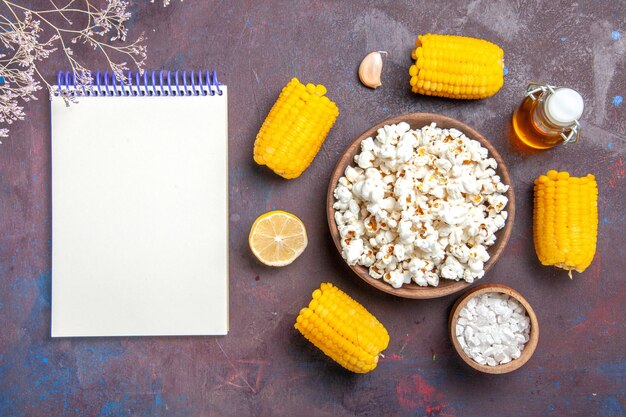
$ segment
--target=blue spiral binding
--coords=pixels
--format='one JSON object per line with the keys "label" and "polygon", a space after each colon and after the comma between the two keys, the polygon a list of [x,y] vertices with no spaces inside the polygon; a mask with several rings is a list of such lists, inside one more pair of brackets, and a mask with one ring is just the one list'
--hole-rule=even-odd
{"label": "blue spiral binding", "polygon": [[103,74],[99,71],[92,75],[91,85],[81,85],[77,83],[76,75],[67,71],[57,73],[57,85],[53,95],[70,96],[191,96],[223,95],[215,70],[197,71],[183,71],[181,76],[178,71],[160,71],[152,70],[149,75],[147,70],[142,73],[128,71],[123,80],[119,80],[114,74],[106,70]]}

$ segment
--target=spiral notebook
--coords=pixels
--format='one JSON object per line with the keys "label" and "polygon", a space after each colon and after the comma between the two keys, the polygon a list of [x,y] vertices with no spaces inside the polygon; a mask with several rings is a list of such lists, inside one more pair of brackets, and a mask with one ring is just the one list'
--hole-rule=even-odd
{"label": "spiral notebook", "polygon": [[108,73],[95,75],[91,87],[79,87],[68,73],[60,73],[51,97],[52,167],[52,297],[51,336],[56,337],[91,336],[222,335],[228,331],[228,286],[227,87],[219,83],[215,72],[156,72],[129,75],[123,85]]}

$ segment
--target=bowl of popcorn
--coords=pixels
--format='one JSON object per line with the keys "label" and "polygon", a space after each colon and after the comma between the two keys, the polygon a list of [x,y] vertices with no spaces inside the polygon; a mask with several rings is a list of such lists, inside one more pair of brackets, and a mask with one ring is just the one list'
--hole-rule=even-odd
{"label": "bowl of popcorn", "polygon": [[479,371],[492,374],[501,374],[511,372],[521,367],[530,359],[536,348],[539,336],[539,327],[537,318],[531,306],[519,292],[507,286],[496,284],[481,284],[466,292],[453,306],[450,316],[450,336],[455,349],[466,364]]}
{"label": "bowl of popcorn", "polygon": [[514,195],[507,168],[495,148],[480,134],[469,126],[457,120],[436,114],[412,113],[388,119],[367,130],[352,143],[341,157],[331,177],[327,197],[327,213],[330,231],[337,249],[351,269],[363,280],[382,291],[402,297],[420,299],[441,297],[462,290],[484,275],[502,253],[511,233],[515,209]]}

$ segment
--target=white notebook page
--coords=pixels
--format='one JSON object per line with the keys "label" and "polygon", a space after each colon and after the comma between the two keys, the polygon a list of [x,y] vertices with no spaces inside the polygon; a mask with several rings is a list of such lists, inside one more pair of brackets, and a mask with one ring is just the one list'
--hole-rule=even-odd
{"label": "white notebook page", "polygon": [[228,215],[227,88],[222,86],[223,96],[78,97],[78,103],[67,107],[61,97],[53,97],[51,105],[52,155],[52,336],[197,335],[221,335],[228,331]]}

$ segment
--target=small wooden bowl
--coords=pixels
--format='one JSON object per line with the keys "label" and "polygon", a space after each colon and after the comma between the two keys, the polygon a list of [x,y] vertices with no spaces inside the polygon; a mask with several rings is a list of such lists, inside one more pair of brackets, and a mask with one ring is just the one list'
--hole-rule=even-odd
{"label": "small wooden bowl", "polygon": [[[449,331],[451,340],[455,349],[463,361],[473,368],[484,373],[495,374],[502,374],[511,372],[521,367],[530,359],[534,352],[538,343],[539,335],[539,327],[537,318],[535,312],[525,298],[517,291],[507,286],[498,284],[481,284],[464,293],[456,302],[453,307],[449,319]],[[518,301],[525,309],[527,314],[530,319],[530,331],[529,340],[525,345],[520,357],[506,364],[493,366],[479,364],[466,354],[461,347],[456,335],[456,327],[461,309],[464,308],[470,299],[485,293],[490,293],[493,292],[502,293],[510,296]]]}
{"label": "small wooden bowl", "polygon": [[[494,245],[487,250],[491,258],[483,265],[486,273],[497,260],[507,244],[511,233],[515,215],[515,198],[512,183],[505,163],[500,155],[490,142],[474,129],[460,121],[441,115],[425,113],[412,113],[390,118],[379,123],[364,132],[349,146],[339,160],[332,174],[327,194],[327,216],[331,235],[339,253],[342,252],[340,235],[335,220],[334,198],[333,194],[339,180],[343,175],[347,166],[354,163],[354,157],[360,150],[360,142],[369,137],[374,137],[378,129],[385,125],[396,124],[404,121],[409,124],[412,129],[417,129],[435,122],[439,128],[455,128],[471,139],[479,141],[483,147],[487,148],[490,156],[496,160],[498,165],[496,172],[501,178],[502,183],[510,185],[506,195],[509,201],[506,207],[508,218],[504,228],[496,233],[497,239]],[[464,281],[457,281],[441,279],[438,287],[422,287],[413,283],[405,284],[400,288],[396,289],[382,280],[378,280],[371,277],[367,268],[360,265],[350,265],[351,269],[363,280],[374,287],[387,293],[406,298],[425,299],[443,297],[467,288],[470,284]]]}

